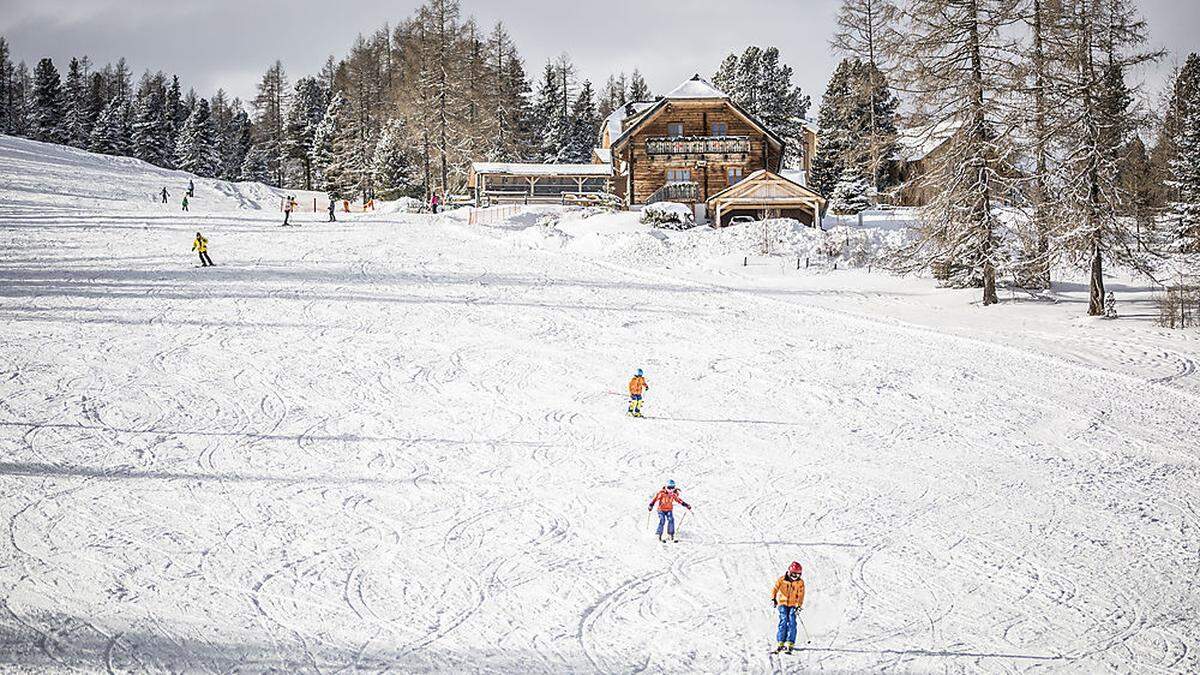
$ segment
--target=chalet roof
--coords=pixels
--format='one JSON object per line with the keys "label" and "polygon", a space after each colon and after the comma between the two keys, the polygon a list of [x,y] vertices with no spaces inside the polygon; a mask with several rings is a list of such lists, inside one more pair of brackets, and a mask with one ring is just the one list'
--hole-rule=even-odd
{"label": "chalet roof", "polygon": [[610,148],[593,148],[594,157],[601,163],[608,164],[612,164],[612,152]]}
{"label": "chalet roof", "polygon": [[676,100],[681,99],[728,99],[728,95],[716,88],[697,74],[690,79],[682,83],[672,91],[666,94],[664,98]]}
{"label": "chalet roof", "polygon": [[608,177],[612,175],[612,164],[597,163],[577,164],[516,163],[474,162],[471,166],[471,173],[478,175],[503,175],[544,177],[549,176],[594,177]]}

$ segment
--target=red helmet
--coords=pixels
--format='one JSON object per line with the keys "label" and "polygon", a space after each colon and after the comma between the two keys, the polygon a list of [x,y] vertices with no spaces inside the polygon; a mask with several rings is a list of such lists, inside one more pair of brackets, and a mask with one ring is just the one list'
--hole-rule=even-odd
{"label": "red helmet", "polygon": [[787,572],[793,574],[802,574],[802,567],[800,563],[793,561],[789,566]]}

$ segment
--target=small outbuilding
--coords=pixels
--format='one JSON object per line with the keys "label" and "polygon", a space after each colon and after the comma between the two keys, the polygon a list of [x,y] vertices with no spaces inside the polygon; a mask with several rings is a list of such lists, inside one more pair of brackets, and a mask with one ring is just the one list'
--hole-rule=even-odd
{"label": "small outbuilding", "polygon": [[714,226],[722,227],[728,224],[733,217],[740,215],[748,215],[758,219],[775,218],[792,218],[810,226],[819,226],[828,201],[818,193],[803,185],[766,169],[759,169],[735,184],[710,197],[706,203],[707,212]]}

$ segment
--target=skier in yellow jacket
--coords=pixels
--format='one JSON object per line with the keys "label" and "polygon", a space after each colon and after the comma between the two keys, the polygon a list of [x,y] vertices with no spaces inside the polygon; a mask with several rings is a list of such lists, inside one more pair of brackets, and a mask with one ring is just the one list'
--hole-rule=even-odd
{"label": "skier in yellow jacket", "polygon": [[802,565],[798,562],[792,562],[785,574],[778,579],[773,588],[771,599],[779,614],[777,637],[778,644],[776,652],[791,653],[796,639],[798,615],[803,605],[805,596],[805,584],[802,578]]}
{"label": "skier in yellow jacket", "polygon": [[208,240],[199,232],[197,231],[192,250],[198,252],[202,266],[214,266],[214,264],[209,256],[207,252],[208,244]]}

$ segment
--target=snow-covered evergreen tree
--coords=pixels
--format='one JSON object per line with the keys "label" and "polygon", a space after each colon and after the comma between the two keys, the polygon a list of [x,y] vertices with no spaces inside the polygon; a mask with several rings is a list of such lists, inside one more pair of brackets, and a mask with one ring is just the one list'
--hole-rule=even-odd
{"label": "snow-covered evergreen tree", "polygon": [[72,58],[69,63],[64,89],[64,141],[73,147],[87,148],[90,130],[94,122],[89,116],[87,93],[87,73],[83,62],[77,58]]}
{"label": "snow-covered evergreen tree", "polygon": [[860,165],[855,164],[844,168],[831,195],[830,202],[830,210],[839,215],[856,215],[871,207],[873,196],[873,188],[863,169]]}
{"label": "snow-covered evergreen tree", "polygon": [[[1180,102],[1178,134],[1173,143],[1176,149],[1175,156],[1170,163],[1172,177],[1168,183],[1175,197],[1170,205],[1170,216],[1175,234],[1172,248],[1187,253],[1200,253],[1200,86],[1189,86],[1176,89],[1184,91],[1191,98]],[[1189,76],[1200,71],[1200,57],[1193,53],[1188,57],[1185,73]]]}
{"label": "snow-covered evergreen tree", "polygon": [[854,140],[851,136],[850,107],[849,103],[854,98],[854,61],[847,58],[840,61],[827,85],[818,114],[818,124],[821,131],[817,152],[814,158],[809,184],[822,194],[831,196],[845,168],[848,157],[851,162],[856,161],[851,151]]}
{"label": "snow-covered evergreen tree", "polygon": [[12,103],[13,90],[12,81],[14,68],[11,60],[9,46],[5,38],[0,37],[0,133],[11,133],[10,129],[12,113]]}
{"label": "snow-covered evergreen tree", "polygon": [[88,150],[104,154],[128,156],[130,149],[130,130],[127,124],[128,114],[127,110],[129,106],[125,100],[118,96],[109,101],[99,116],[90,136]]}
{"label": "snow-covered evergreen tree", "polygon": [[242,180],[242,167],[252,144],[252,131],[250,118],[243,108],[240,99],[234,99],[231,105],[231,117],[227,125],[221,134],[218,142],[221,159],[221,167],[220,177],[230,181]]}
{"label": "snow-covered evergreen tree", "polygon": [[411,158],[411,149],[408,143],[409,136],[401,118],[394,118],[385,125],[375,149],[371,171],[373,184],[380,198],[391,200],[401,197],[417,197],[422,193]]}
{"label": "snow-covered evergreen tree", "polygon": [[132,156],[158,166],[173,166],[171,159],[174,153],[174,148],[171,142],[171,125],[166,113],[165,95],[162,89],[156,86],[151,86],[145,91],[140,93],[133,110],[132,135]]}
{"label": "snow-covered evergreen tree", "polygon": [[592,151],[596,145],[599,123],[591,82],[585,81],[573,105],[568,130],[563,147],[560,150],[557,161],[571,163],[587,163],[591,161]]}
{"label": "snow-covered evergreen tree", "polygon": [[565,146],[569,130],[560,112],[559,102],[562,97],[559,75],[551,62],[545,65],[542,79],[539,85],[533,111],[533,118],[535,122],[535,130],[540,148],[538,160],[545,162],[555,162]]}
{"label": "snow-covered evergreen tree", "polygon": [[365,158],[357,149],[357,121],[343,93],[339,91],[335,94],[326,111],[324,118],[317,128],[311,157],[314,166],[319,172],[319,187],[333,198],[347,199],[355,197],[356,193],[363,188],[366,169]]}
{"label": "snow-covered evergreen tree", "polygon": [[246,154],[240,167],[239,180],[269,184],[272,174],[269,160],[268,151],[257,145],[252,145]]}
{"label": "snow-covered evergreen tree", "polygon": [[66,140],[63,115],[64,101],[60,76],[51,59],[43,58],[38,63],[35,69],[32,101],[33,135],[35,139],[47,142],[60,143]]}
{"label": "snow-covered evergreen tree", "polygon": [[177,168],[204,177],[216,177],[220,168],[221,161],[212,124],[209,103],[201,97],[185,122],[176,141],[175,150],[175,163]]}
{"label": "snow-covered evergreen tree", "polygon": [[292,103],[287,115],[287,139],[285,144],[287,156],[300,164],[304,189],[312,189],[313,181],[310,153],[317,127],[323,118],[328,104],[329,93],[316,78],[307,77],[297,80],[292,98]]}

